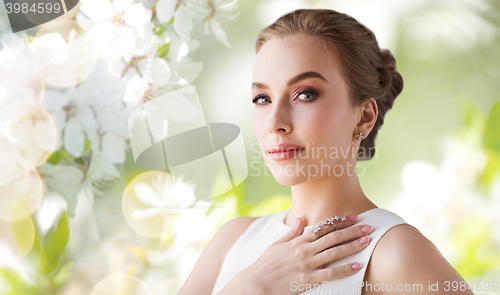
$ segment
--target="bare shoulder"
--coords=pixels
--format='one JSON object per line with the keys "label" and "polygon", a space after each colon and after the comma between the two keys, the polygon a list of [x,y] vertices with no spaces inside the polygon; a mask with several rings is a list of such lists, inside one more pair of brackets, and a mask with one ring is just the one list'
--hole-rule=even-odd
{"label": "bare shoulder", "polygon": [[[456,270],[450,264],[435,245],[428,239],[416,228],[408,224],[402,224],[394,227],[387,231],[379,241],[373,251],[365,276],[365,281],[372,285],[386,286],[386,290],[382,291],[379,287],[377,292],[374,288],[370,289],[368,284],[363,289],[363,294],[386,294],[391,292],[388,288],[393,288],[392,292],[396,291],[398,287],[403,289],[404,293],[413,294],[474,294],[466,288],[463,292],[459,290],[455,293],[447,288],[446,285],[456,281],[458,285],[464,280]],[[429,284],[437,284],[438,290],[429,290]]]}
{"label": "bare shoulder", "polygon": [[434,244],[429,240],[416,228],[408,224],[402,224],[392,228],[386,232],[384,236],[380,239],[373,252],[371,263],[375,264],[380,261],[384,260],[384,263],[376,268],[380,271],[385,268],[390,269],[405,267],[406,263],[421,263],[430,258],[436,258],[445,259]]}

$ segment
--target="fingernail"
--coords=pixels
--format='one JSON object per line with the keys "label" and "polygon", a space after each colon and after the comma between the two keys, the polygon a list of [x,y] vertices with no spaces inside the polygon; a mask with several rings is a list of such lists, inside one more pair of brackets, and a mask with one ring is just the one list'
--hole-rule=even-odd
{"label": "fingernail", "polygon": [[360,269],[361,265],[362,264],[355,262],[357,263],[352,264],[351,266],[353,270],[357,270]]}
{"label": "fingernail", "polygon": [[296,217],[295,219],[294,226],[296,226],[297,225],[299,221],[299,217]]}
{"label": "fingernail", "polygon": [[352,222],[356,222],[358,220],[358,216],[357,215],[353,215],[349,217],[349,220]]}
{"label": "fingernail", "polygon": [[371,232],[372,231],[372,227],[368,225],[366,225],[361,228],[362,232],[367,233]]}
{"label": "fingernail", "polygon": [[360,244],[365,244],[370,240],[369,236],[364,236],[362,237],[358,240]]}

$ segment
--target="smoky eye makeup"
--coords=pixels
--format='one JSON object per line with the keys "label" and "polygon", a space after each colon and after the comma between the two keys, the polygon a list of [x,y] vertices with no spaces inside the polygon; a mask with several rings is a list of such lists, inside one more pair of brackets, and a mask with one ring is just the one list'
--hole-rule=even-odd
{"label": "smoky eye makeup", "polygon": [[303,88],[300,88],[293,93],[294,100],[305,101],[305,102],[315,100],[319,94],[319,92],[314,89],[307,87]]}
{"label": "smoky eye makeup", "polygon": [[[319,91],[315,90],[314,88],[308,87],[301,87],[293,92],[291,95],[293,101],[307,102],[315,100],[320,94]],[[266,104],[265,100],[270,101],[270,99],[268,95],[264,94],[258,94],[252,99],[252,103],[257,105],[261,105]],[[265,101],[263,102],[258,102],[260,101]]]}
{"label": "smoky eye makeup", "polygon": [[252,103],[257,104],[263,104],[261,103],[257,103],[258,100],[263,99],[268,97],[265,95],[258,95],[256,96],[252,99]]}

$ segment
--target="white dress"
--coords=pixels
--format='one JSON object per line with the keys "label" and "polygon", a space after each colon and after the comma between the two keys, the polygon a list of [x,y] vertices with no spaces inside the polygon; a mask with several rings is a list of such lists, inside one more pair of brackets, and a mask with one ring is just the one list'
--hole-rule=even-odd
{"label": "white dress", "polygon": [[[335,294],[350,295],[357,295],[361,294],[366,267],[369,261],[375,246],[379,240],[388,230],[397,225],[406,223],[401,217],[387,210],[380,208],[375,208],[359,214],[359,218],[356,225],[367,224],[372,226],[373,230],[370,236],[371,241],[369,245],[361,251],[347,257],[332,262],[325,265],[325,267],[335,267],[354,262],[361,262],[362,268],[354,274],[343,278],[325,282],[317,285],[302,285],[292,282],[290,284],[290,290],[306,295],[331,295]],[[259,256],[269,247],[269,245],[281,237],[290,230],[291,226],[286,225],[284,222],[286,215],[290,210],[278,213],[264,216],[255,219],[246,230],[235,242],[229,250],[223,262],[213,290],[211,294],[213,295],[220,291],[236,274],[256,261]]]}

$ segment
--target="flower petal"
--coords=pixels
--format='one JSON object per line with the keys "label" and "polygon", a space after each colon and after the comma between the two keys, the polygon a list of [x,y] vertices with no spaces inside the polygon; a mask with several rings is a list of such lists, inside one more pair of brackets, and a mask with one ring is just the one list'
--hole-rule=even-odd
{"label": "flower petal", "polygon": [[126,26],[116,26],[110,23],[101,23],[92,27],[89,32],[89,38],[94,41],[94,46],[103,58],[111,60],[118,59],[122,57],[128,62],[134,54],[134,51],[136,47],[136,41],[132,27]]}
{"label": "flower petal", "polygon": [[85,106],[82,106],[79,110],[79,112],[76,118],[77,118],[80,123],[86,128],[90,129],[94,129],[97,128],[97,124],[95,120],[94,115],[92,111],[89,107]]}
{"label": "flower petal", "polygon": [[114,165],[109,159],[107,154],[102,152],[98,152],[93,154],[87,173],[87,176],[94,180],[99,180],[107,176],[114,177],[119,177],[120,173],[119,172]]}
{"label": "flower petal", "polygon": [[225,32],[220,25],[215,19],[216,18],[212,18],[210,21],[211,28],[213,31],[218,40],[225,44],[229,49],[231,46],[228,41],[227,36]]}
{"label": "flower petal", "polygon": [[161,23],[165,23],[170,21],[170,19],[174,16],[174,12],[177,1],[178,0],[158,0],[156,7],[156,14]]}
{"label": "flower petal", "polygon": [[121,138],[115,134],[110,133],[106,133],[103,139],[102,146],[103,151],[108,155],[108,159],[113,163],[123,163],[125,160],[125,141]]}
{"label": "flower petal", "polygon": [[184,6],[182,5],[180,6],[179,6],[175,12],[174,17],[174,21],[173,25],[175,30],[182,39],[187,42],[190,41],[190,32],[193,28],[193,24],[191,16]]}
{"label": "flower petal", "polygon": [[115,12],[119,12],[127,10],[131,5],[133,1],[134,0],[113,0],[113,5]]}
{"label": "flower petal", "polygon": [[80,10],[86,15],[90,18],[97,21],[104,21],[109,18],[113,14],[111,4],[109,1],[95,0],[81,0]]}
{"label": "flower petal", "polygon": [[150,63],[149,68],[149,73],[151,81],[154,86],[160,86],[164,84],[169,80],[171,76],[171,72],[169,67],[165,60],[163,59],[157,58],[153,58]]}
{"label": "flower petal", "polygon": [[150,22],[152,15],[152,11],[141,4],[133,4],[130,8],[126,10],[125,14],[123,16],[123,20],[128,24],[133,27],[139,27],[144,25]]}
{"label": "flower petal", "polygon": [[190,58],[191,57],[185,57],[181,62],[178,70],[178,74],[184,78],[187,82],[191,84],[194,82],[201,72],[203,68],[203,63],[201,62],[195,61]]}
{"label": "flower petal", "polygon": [[64,130],[64,146],[67,151],[74,156],[77,157],[81,156],[82,152],[83,152],[84,148],[85,139],[83,130],[79,122],[75,118],[71,118],[67,123]]}
{"label": "flower petal", "polygon": [[46,93],[45,98],[42,104],[46,109],[51,110],[62,109],[62,107],[68,102],[67,97],[58,91],[52,90],[47,90]]}

